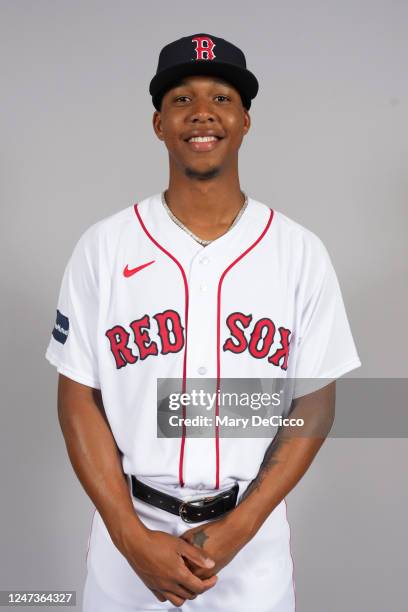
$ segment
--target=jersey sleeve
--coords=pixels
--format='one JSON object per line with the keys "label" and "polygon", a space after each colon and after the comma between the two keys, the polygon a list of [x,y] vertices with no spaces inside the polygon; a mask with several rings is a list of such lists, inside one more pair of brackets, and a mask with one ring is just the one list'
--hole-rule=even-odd
{"label": "jersey sleeve", "polygon": [[358,355],[350,327],[338,279],[329,255],[324,245],[317,237],[313,235],[313,243],[308,256],[306,256],[306,269],[303,275],[303,286],[299,292],[303,296],[299,321],[299,329],[296,340],[297,357],[296,357],[294,397],[298,397],[321,388],[333,380],[338,378],[350,371],[361,366],[361,362]]}
{"label": "jersey sleeve", "polygon": [[98,368],[97,340],[97,329],[99,298],[96,259],[95,255],[96,249],[95,236],[92,226],[80,237],[66,266],[63,275],[58,298],[55,323],[45,355],[46,359],[62,374],[80,383],[91,387],[100,389],[100,384]]}

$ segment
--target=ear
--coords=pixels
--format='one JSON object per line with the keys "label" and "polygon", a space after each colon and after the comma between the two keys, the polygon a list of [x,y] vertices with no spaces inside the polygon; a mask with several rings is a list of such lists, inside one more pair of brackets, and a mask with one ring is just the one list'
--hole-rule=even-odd
{"label": "ear", "polygon": [[152,120],[153,128],[157,136],[160,140],[164,140],[163,135],[161,121],[161,114],[158,110],[154,111]]}
{"label": "ear", "polygon": [[251,126],[251,118],[247,109],[245,107],[244,110],[244,120],[243,131],[245,136],[248,132]]}

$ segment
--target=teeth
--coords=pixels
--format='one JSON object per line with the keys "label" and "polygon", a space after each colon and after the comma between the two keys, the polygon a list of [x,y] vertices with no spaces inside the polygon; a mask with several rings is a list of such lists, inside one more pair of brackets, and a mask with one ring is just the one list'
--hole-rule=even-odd
{"label": "teeth", "polygon": [[212,141],[217,140],[217,138],[213,136],[208,136],[210,137],[193,137],[189,139],[189,142],[208,142]]}

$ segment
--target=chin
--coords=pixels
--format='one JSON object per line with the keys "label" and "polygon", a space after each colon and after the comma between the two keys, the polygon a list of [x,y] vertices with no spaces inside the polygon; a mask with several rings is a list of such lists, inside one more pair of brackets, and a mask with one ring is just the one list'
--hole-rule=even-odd
{"label": "chin", "polygon": [[221,171],[221,167],[217,166],[211,167],[204,169],[195,168],[188,165],[185,169],[185,175],[190,178],[198,180],[209,180],[219,175]]}

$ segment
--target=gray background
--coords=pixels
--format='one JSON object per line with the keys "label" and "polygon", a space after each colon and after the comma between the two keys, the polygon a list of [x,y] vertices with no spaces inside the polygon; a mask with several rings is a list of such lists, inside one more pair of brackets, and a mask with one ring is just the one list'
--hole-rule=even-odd
{"label": "gray background", "polygon": [[[407,377],[406,275],[407,115],[407,2],[342,0],[231,2],[41,1],[0,1],[2,287],[2,366],[1,475],[2,479],[0,589],[76,589],[80,600],[85,574],[85,555],[93,508],[70,467],[56,417],[56,374],[43,357],[50,336],[63,269],[78,237],[90,224],[168,186],[167,152],[153,134],[151,123],[153,109],[147,90],[161,47],[174,38],[202,31],[230,39],[245,50],[249,67],[260,79],[260,91],[251,109],[252,128],[241,149],[240,168],[241,186],[253,197],[281,211],[316,232],[326,244],[337,271],[363,367],[352,374],[359,377]],[[297,612],[401,612],[405,610],[406,508],[406,440],[327,440],[310,470],[288,498],[297,591]]]}

